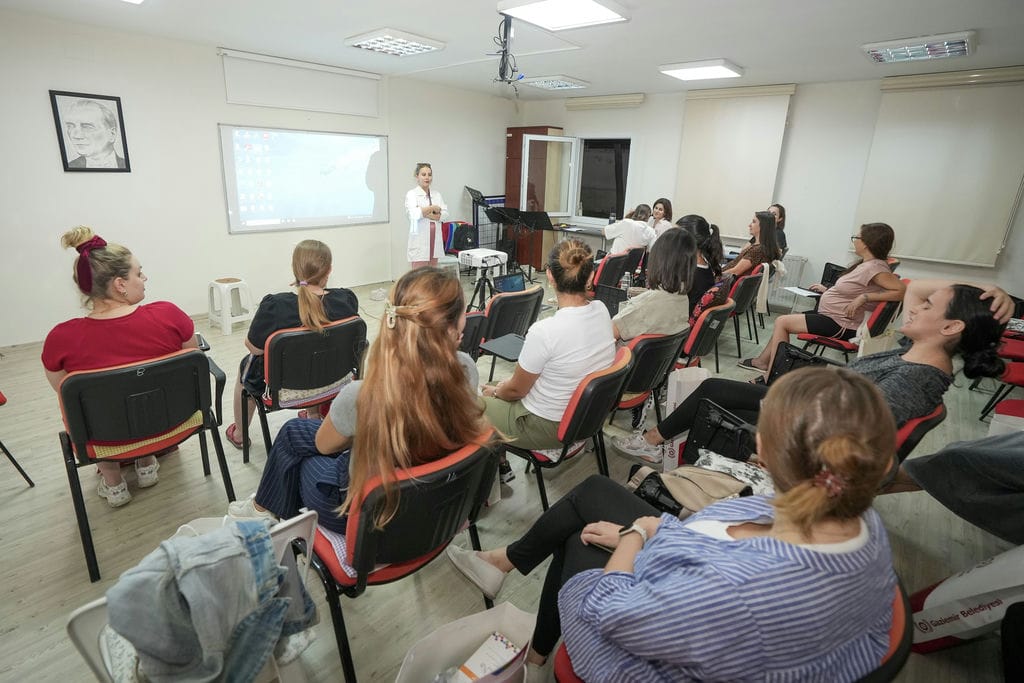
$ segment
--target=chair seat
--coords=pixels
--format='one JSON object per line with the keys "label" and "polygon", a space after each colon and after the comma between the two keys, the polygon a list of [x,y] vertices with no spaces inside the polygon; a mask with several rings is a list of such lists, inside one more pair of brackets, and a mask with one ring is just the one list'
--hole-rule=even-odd
{"label": "chair seat", "polygon": [[850,353],[856,353],[860,348],[852,342],[833,338],[806,333],[799,334],[797,338],[801,341],[817,343],[833,349]]}
{"label": "chair seat", "polygon": [[628,409],[642,405],[646,402],[651,393],[649,390],[644,392],[632,393],[624,393],[621,398],[617,408],[621,409]]}
{"label": "chair seat", "polygon": [[553,667],[553,672],[557,683],[585,683],[582,679],[577,676],[573,669],[565,644],[563,642],[556,652]]}
{"label": "chair seat", "polygon": [[[318,528],[313,545],[313,549],[330,573],[335,582],[342,587],[348,587],[355,586],[357,582],[354,569],[347,564],[347,560],[343,563],[330,540],[322,531]],[[410,562],[382,565],[369,574],[367,585],[375,585],[387,583],[404,577],[414,572],[434,559],[447,547],[446,543],[433,551]]]}
{"label": "chair seat", "polygon": [[519,334],[511,333],[486,341],[479,346],[481,350],[510,362],[517,361],[522,350],[525,338]]}
{"label": "chair seat", "polygon": [[1007,360],[1019,362],[1024,362],[1024,340],[1013,339],[1004,337],[1002,344],[998,352],[1001,357]]}
{"label": "chair seat", "polygon": [[1012,399],[1008,400],[1004,400],[995,406],[995,415],[1024,419],[1024,400],[1020,399]]}
{"label": "chair seat", "polygon": [[203,415],[201,411],[196,411],[188,420],[161,434],[143,440],[127,442],[122,441],[114,442],[91,441],[86,443],[86,456],[92,460],[128,460],[152,454],[156,451],[172,447],[182,442],[203,427]]}
{"label": "chair seat", "polygon": [[[582,440],[571,445],[563,458],[551,457],[545,452],[557,450],[560,454],[561,449],[528,450],[529,452],[540,464],[556,464],[563,460],[567,460],[577,455],[585,449],[586,445],[586,440]],[[527,449],[518,449],[522,451]]]}
{"label": "chair seat", "polygon": [[1024,362],[1016,362],[1012,363],[1008,363],[1004,372],[1000,378],[1005,383],[1020,386],[1024,386]]}

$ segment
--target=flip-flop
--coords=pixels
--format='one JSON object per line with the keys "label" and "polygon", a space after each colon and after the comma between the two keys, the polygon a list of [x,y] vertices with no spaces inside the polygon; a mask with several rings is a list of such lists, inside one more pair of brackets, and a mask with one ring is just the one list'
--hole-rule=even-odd
{"label": "flip-flop", "polygon": [[765,372],[765,369],[757,367],[753,362],[753,358],[747,358],[749,359],[744,359],[738,362],[737,365],[739,367],[747,370],[759,372]]}
{"label": "flip-flop", "polygon": [[[237,425],[233,423],[226,428],[225,433],[226,438],[233,446],[239,450],[243,450],[243,444],[241,438],[236,438],[238,430]],[[249,443],[251,444],[251,439]]]}

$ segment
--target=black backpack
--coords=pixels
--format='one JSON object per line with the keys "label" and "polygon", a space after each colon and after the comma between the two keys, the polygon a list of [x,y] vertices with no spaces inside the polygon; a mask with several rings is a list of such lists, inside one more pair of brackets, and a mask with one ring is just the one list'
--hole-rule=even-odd
{"label": "black backpack", "polygon": [[461,224],[456,227],[452,242],[451,249],[455,251],[459,251],[477,248],[477,237],[474,226],[470,224]]}

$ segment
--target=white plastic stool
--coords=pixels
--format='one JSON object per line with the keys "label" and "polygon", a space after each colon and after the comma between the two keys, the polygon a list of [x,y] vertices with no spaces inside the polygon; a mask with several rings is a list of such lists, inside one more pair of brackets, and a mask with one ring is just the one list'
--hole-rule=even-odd
{"label": "white plastic stool", "polygon": [[438,267],[444,270],[452,270],[452,271],[457,279],[461,276],[461,268],[459,258],[452,255],[445,255],[438,257],[437,262]]}
{"label": "white plastic stool", "polygon": [[233,323],[250,321],[255,314],[250,291],[245,281],[239,278],[225,277],[210,282],[208,291],[209,297],[209,303],[208,316],[211,327],[219,326],[223,334],[231,334]]}

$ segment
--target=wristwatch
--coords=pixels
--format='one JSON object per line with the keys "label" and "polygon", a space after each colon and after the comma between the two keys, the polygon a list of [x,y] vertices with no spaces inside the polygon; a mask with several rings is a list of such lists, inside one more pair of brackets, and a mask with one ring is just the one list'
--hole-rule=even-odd
{"label": "wristwatch", "polygon": [[642,546],[646,544],[648,537],[646,530],[635,522],[631,526],[622,528],[618,534],[620,538],[630,533],[637,533],[641,538],[642,542]]}

